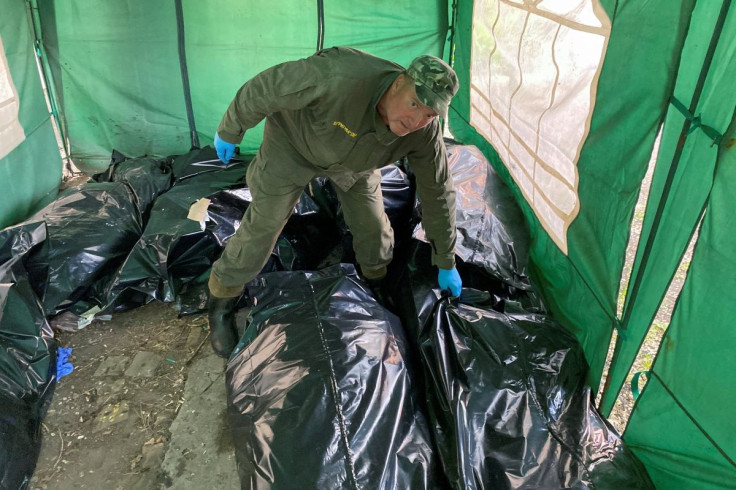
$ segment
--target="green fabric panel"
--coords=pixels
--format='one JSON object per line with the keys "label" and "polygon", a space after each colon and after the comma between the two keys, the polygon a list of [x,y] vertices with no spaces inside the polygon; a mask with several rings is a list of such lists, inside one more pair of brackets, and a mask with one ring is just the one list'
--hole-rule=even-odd
{"label": "green fabric panel", "polygon": [[[183,3],[186,29],[187,61],[196,122],[202,145],[211,144],[214,133],[224,113],[236,92],[244,82],[261,71],[281,62],[302,58],[313,54],[317,48],[318,23],[316,3],[291,3],[288,10],[272,8],[272,2],[264,0],[245,2],[232,2],[232,5],[217,7],[190,0]],[[391,9],[383,12],[377,10],[375,2],[365,1],[337,4],[325,1],[324,15],[325,37],[323,47],[348,46],[364,50],[376,55],[406,65],[416,56],[423,53],[440,54],[447,28],[446,1],[437,1],[418,10],[413,2],[391,4]],[[256,153],[262,139],[263,123],[247,132],[240,148],[243,153]],[[223,9],[227,11],[233,27],[221,29]],[[295,19],[299,19],[300,29],[289,28]],[[401,32],[399,43],[396,32]]]}
{"label": "green fabric panel", "polygon": [[150,2],[139,0],[124,2],[99,2],[88,0],[58,2],[40,0],[39,8],[49,60],[54,72],[54,80],[61,95],[60,108],[66,121],[72,159],[79,169],[90,173],[108,167],[112,148],[130,156],[150,155],[155,156],[186,152],[190,147],[189,127],[186,116],[178,54],[174,2]]}
{"label": "green fabric panel", "polygon": [[48,117],[32,134],[26,133],[26,140],[0,162],[0,193],[3,197],[0,201],[0,229],[20,222],[56,197],[62,174],[62,163],[51,121]]}
{"label": "green fabric panel", "polygon": [[[256,74],[276,64],[309,56],[315,52],[317,41],[317,2],[290,2],[287,8],[274,8],[273,2],[266,0],[206,2],[183,0],[186,41],[187,61],[194,114],[201,146],[211,145],[216,130],[225,111],[242,84]],[[255,153],[259,147],[263,132],[263,122],[247,132],[240,147],[242,153]],[[294,28],[294,22],[299,22],[299,28]]]}
{"label": "green fabric panel", "polygon": [[18,119],[24,130],[26,139],[0,161],[0,229],[16,223],[30,214],[47,196],[55,194],[61,180],[62,168],[61,159],[55,139],[34,56],[33,42],[26,10],[26,2],[12,1],[4,1],[0,18],[0,29],[11,76],[20,100]]}
{"label": "green fabric panel", "polygon": [[[624,313],[626,334],[609,372],[611,387],[602,400],[601,409],[604,413],[610,412],[645,336],[681,260],[682,256],[697,225],[706,199],[711,188],[718,148],[702,130],[696,129],[685,141],[682,153],[650,252],[644,257],[645,244],[650,237],[653,219],[661,200],[665,181],[672,166],[676,147],[680,138],[685,117],[678,109],[671,105],[666,120],[636,257],[628,290],[634,297],[627,297]],[[733,81],[736,77],[736,64],[732,63],[736,56],[736,7],[729,11],[695,114],[701,117],[703,123],[723,134],[733,117],[736,98],[733,94]],[[699,2],[694,10],[675,89],[675,97],[687,107],[694,96],[694,89],[702,67],[720,9],[720,2]],[[641,272],[643,259],[646,264],[638,291],[632,291],[634,278]]]}
{"label": "green fabric panel", "polygon": [[335,2],[325,1],[325,47],[334,46],[348,46],[366,51],[406,67],[416,57],[423,54],[442,56],[448,27],[447,0],[435,0],[418,2],[409,0],[391,1],[360,0],[351,2]]}
{"label": "green fabric panel", "polygon": [[[612,23],[611,34],[597,88],[597,98],[589,134],[578,160],[580,212],[568,231],[569,256],[565,256],[550,239],[517,189],[517,195],[530,225],[532,270],[535,283],[555,317],[574,333],[583,346],[591,369],[588,382],[595,391],[598,386],[613,329],[616,324],[616,304],[618,288],[631,221],[641,181],[645,173],[657,129],[667,102],[693,1],[683,1],[675,8],[666,0],[648,2],[608,0],[602,3]],[[463,142],[479,145],[496,169],[516,188],[495,152],[467,123],[470,114],[468,83],[471,46],[470,28],[472,5],[471,1],[460,1],[455,59],[462,89],[453,101],[455,111],[450,116],[450,129]]]}
{"label": "green fabric panel", "polygon": [[[672,490],[695,489],[701,490],[733,488],[732,484],[736,479],[735,469],[712,444],[687,415],[672,399],[658,379],[651,378],[644,393],[635,407],[624,437],[625,442],[645,466],[657,489],[662,490]],[[727,414],[726,418],[734,419]]]}
{"label": "green fabric panel", "polygon": [[[727,143],[719,157],[715,178],[690,270],[653,368],[656,377],[646,387],[633,412],[624,437],[642,459],[658,488],[732,488],[736,478],[736,419],[732,414],[736,396],[732,374],[736,369],[736,357],[733,352],[736,336],[733,321],[736,314],[736,237],[736,190],[733,184],[736,179],[735,118],[731,124]],[[670,391],[662,390],[660,382]]]}
{"label": "green fabric panel", "polygon": [[[60,89],[61,107],[67,122],[73,160],[81,169],[91,171],[106,167],[113,147],[126,154],[159,156],[187,151],[190,143],[179,63],[174,2],[162,4],[141,1],[98,4],[89,0],[78,0],[63,3],[40,0],[39,6],[55,79]],[[312,55],[317,45],[317,7],[315,2],[292,2],[285,8],[274,8],[273,2],[261,0],[238,2],[234,0],[207,3],[183,0],[187,62],[195,121],[201,145],[211,144],[215,129],[238,88],[250,77],[275,64]],[[384,8],[365,0],[348,4],[325,4],[325,46],[350,45],[405,64],[420,53],[440,53],[446,32],[447,1],[438,0],[417,10],[416,2],[394,2]],[[240,150],[251,154],[256,151],[262,137],[262,124],[247,133]]]}

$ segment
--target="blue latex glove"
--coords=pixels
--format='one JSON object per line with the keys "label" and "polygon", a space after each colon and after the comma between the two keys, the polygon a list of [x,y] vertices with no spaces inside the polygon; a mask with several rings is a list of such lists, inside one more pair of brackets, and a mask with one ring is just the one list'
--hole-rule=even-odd
{"label": "blue latex glove", "polygon": [[219,137],[218,133],[215,133],[214,144],[218,156],[223,163],[227,164],[232,157],[235,151],[236,145],[231,143],[226,142]]}
{"label": "blue latex glove", "polygon": [[456,268],[448,269],[443,269],[439,268],[438,281],[441,290],[449,290],[453,297],[460,297],[462,286],[462,281]]}
{"label": "blue latex glove", "polygon": [[57,347],[57,382],[64,376],[70,374],[73,370],[73,365],[69,362],[67,362],[70,355],[72,351],[72,348],[67,348]]}

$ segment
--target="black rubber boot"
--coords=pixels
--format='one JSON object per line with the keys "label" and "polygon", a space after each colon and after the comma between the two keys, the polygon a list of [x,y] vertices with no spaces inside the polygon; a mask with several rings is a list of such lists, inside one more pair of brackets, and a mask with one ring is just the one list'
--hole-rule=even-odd
{"label": "black rubber boot", "polygon": [[235,321],[236,305],[238,301],[239,297],[225,298],[221,298],[210,295],[208,302],[208,315],[209,325],[211,332],[210,336],[213,349],[220,356],[224,358],[228,358],[237,344],[237,329]]}

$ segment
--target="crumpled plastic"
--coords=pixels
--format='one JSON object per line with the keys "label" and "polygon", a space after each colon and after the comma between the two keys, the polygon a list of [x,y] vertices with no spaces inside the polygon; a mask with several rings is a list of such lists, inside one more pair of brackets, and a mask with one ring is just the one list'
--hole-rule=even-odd
{"label": "crumpled plastic", "polygon": [[127,184],[133,193],[135,201],[145,222],[151,206],[155,199],[171,187],[173,178],[172,171],[167,162],[149,157],[129,158],[114,150],[111,159],[111,164],[106,171],[92,177],[95,182],[123,182]]}
{"label": "crumpled plastic", "polygon": [[412,362],[407,340],[396,317],[377,304],[366,287],[358,281],[353,266],[345,265],[314,272],[277,272],[263,275],[247,286],[257,303],[251,312],[252,319],[227,365],[228,408],[242,488],[266,489],[291,488],[313,489],[336,488],[394,489],[445,488],[446,482],[437,467],[426,419],[421,411],[410,372]]}
{"label": "crumpled plastic", "polygon": [[29,254],[28,269],[40,287],[37,291],[47,315],[62,311],[75,302],[88,296],[88,290],[97,280],[113,272],[120,264],[142,234],[142,218],[129,186],[122,182],[96,183],[92,182],[66,190],[53,202],[28,219],[25,223],[45,222],[47,233],[46,250]]}
{"label": "crumpled plastic", "polygon": [[550,318],[514,308],[512,303],[502,304],[510,311],[502,312],[492,309],[500,306],[488,294],[466,289],[457,302],[439,298],[437,290],[430,293],[419,308],[421,318],[425,318],[419,340],[427,381],[427,396],[432,423],[444,469],[454,488],[466,489],[559,488],[654,488],[644,467],[625,445],[613,427],[595,409],[590,388],[584,385],[588,367],[581,348],[574,336]]}
{"label": "crumpled plastic", "polygon": [[[500,178],[478,148],[470,146],[447,144],[448,163],[456,190],[456,209],[457,239],[455,251],[461,262],[472,265],[520,290],[532,290],[528,276],[527,267],[529,240],[528,231],[525,226],[525,219],[510,190]],[[426,235],[420,224],[414,231],[414,237],[426,242]]]}
{"label": "crumpled plastic", "polygon": [[52,330],[47,322],[25,266],[28,254],[44,249],[45,243],[45,225],[41,223],[28,223],[0,230],[0,488],[24,488],[30,480],[36,465],[41,443],[41,421],[53,393],[56,348]]}
{"label": "crumpled plastic", "polygon": [[197,279],[209,269],[220,248],[211,234],[205,233],[199,222],[187,218],[191,204],[201,198],[226,188],[242,185],[245,174],[245,165],[235,164],[226,168],[221,165],[214,169],[208,167],[208,171],[193,174],[177,183],[169,190],[157,198],[151,209],[149,220],[139,240],[131,246],[126,258],[113,274],[95,286],[95,298],[104,311],[117,311],[143,305],[155,300],[169,302],[174,300],[176,293],[184,283]]}

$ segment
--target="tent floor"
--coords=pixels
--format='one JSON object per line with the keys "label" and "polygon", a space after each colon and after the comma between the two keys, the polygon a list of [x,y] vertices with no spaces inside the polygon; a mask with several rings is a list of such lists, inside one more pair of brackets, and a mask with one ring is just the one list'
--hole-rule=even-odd
{"label": "tent floor", "polygon": [[[37,467],[30,485],[30,489],[142,489],[165,488],[239,488],[239,483],[226,411],[225,361],[214,354],[207,335],[205,315],[178,318],[171,304],[152,303],[143,307],[113,315],[109,322],[96,321],[77,333],[57,332],[59,346],[74,348],[70,358],[75,370],[60,380],[42,427],[43,441]],[[243,310],[238,318],[244,322]]]}

